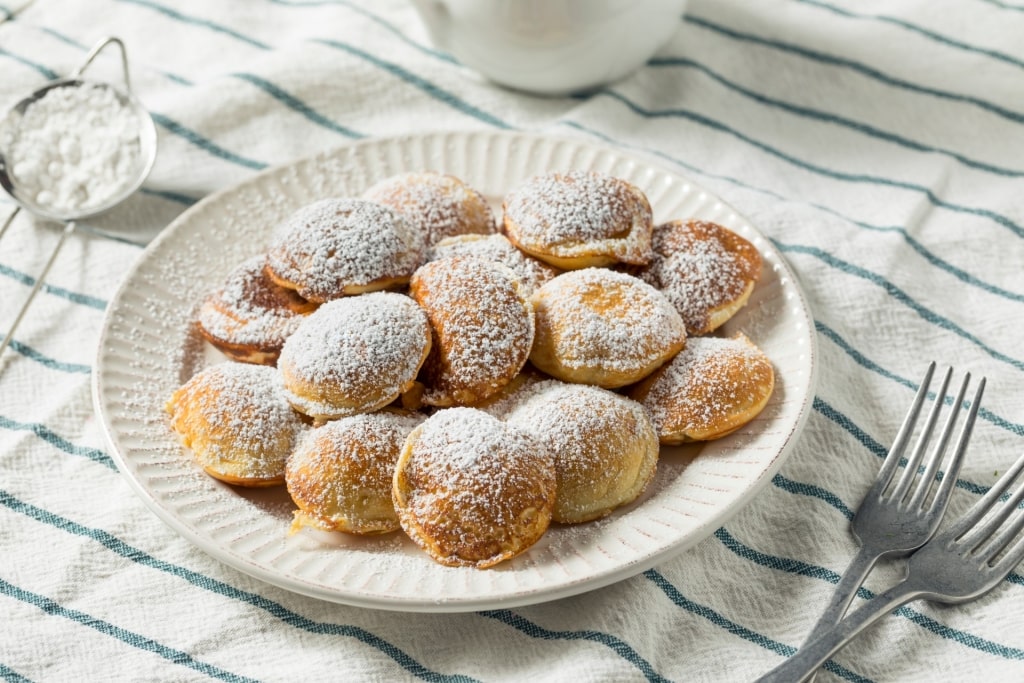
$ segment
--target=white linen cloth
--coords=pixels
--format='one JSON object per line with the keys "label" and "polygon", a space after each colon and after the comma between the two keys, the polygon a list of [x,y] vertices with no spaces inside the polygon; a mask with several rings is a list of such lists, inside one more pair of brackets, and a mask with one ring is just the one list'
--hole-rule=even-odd
{"label": "white linen cloth", "polygon": [[[929,359],[989,377],[989,390],[951,508],[961,512],[1018,456],[1024,444],[1024,8],[1018,0],[943,0],[927,3],[838,0],[693,0],[673,39],[648,65],[626,80],[583,98],[538,98],[495,87],[433,48],[409,2],[329,0],[0,0],[0,103],[5,109],[24,95],[76,67],[98,38],[115,34],[127,43],[134,90],[156,119],[160,137],[159,159],[142,192],[95,224],[144,242],[193,202],[268,168],[359,138],[442,129],[506,128],[580,137],[651,157],[718,193],[772,239],[798,274],[812,307],[818,337],[819,377],[812,413],[793,453],[773,482],[736,516],[695,548],[647,572],[606,588],[547,604],[456,615],[403,614],[324,603],[268,585],[217,562],[164,525],[133,493],[108,456],[91,402],[90,374],[105,303],[142,248],[87,232],[74,235],[0,365],[0,673],[4,681],[151,680],[743,681],[770,670],[802,642],[856,547],[848,522],[871,482]],[[837,656],[820,681],[1011,681],[1024,679],[1024,571],[1017,571],[987,598],[954,608],[916,602],[888,617]],[[0,328],[6,329],[56,239],[56,231],[20,215],[0,245]],[[885,565],[872,576],[855,606],[899,577],[898,565]],[[97,76],[119,80],[117,60],[105,56],[96,62]]]}

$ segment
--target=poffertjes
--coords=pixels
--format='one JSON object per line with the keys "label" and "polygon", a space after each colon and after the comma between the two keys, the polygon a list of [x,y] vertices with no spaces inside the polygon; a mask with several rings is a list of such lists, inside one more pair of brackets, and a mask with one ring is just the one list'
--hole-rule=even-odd
{"label": "poffertjes", "polygon": [[473,408],[458,407],[440,410],[425,421],[409,435],[396,468],[393,486],[393,495],[401,526],[411,539],[435,560],[443,565],[487,568],[520,554],[541,538],[550,523],[556,492],[556,477],[553,458],[544,444],[525,431]]}
{"label": "poffertjes", "polygon": [[210,366],[197,373],[173,393],[165,408],[171,417],[171,426],[180,436],[185,446],[190,448],[197,462],[210,476],[234,485],[257,487],[276,485],[284,482],[285,462],[307,425],[288,403],[278,372],[273,367],[231,362],[225,362]]}
{"label": "poffertjes", "polygon": [[431,348],[431,331],[426,315],[416,302],[401,293],[375,292],[359,296],[343,298],[326,303],[306,319],[284,344],[278,364],[288,399],[297,410],[316,419],[329,419],[373,411],[390,403],[411,387]]}
{"label": "poffertjes", "polygon": [[639,381],[677,353],[686,343],[685,325],[678,313],[665,297],[648,284],[627,274],[605,269],[591,268],[561,274],[538,289],[532,297],[536,322],[536,338],[529,358],[537,368],[556,378],[571,382],[592,384],[607,388],[621,387]]}
{"label": "poffertjes", "polygon": [[231,271],[223,284],[204,299],[197,316],[196,325],[201,335],[224,354],[237,361],[268,365],[275,364],[285,341],[297,328],[305,316],[317,308],[317,304],[302,299],[295,291],[277,285],[265,274],[266,257],[261,255],[247,260]]}
{"label": "poffertjes", "polygon": [[397,287],[406,284],[414,271],[425,259],[426,242],[422,233],[400,214],[389,207],[365,200],[341,198],[320,200],[297,210],[279,231],[267,254],[267,274],[279,285],[295,290],[305,299],[316,302],[324,302],[346,296]]}
{"label": "poffertjes", "polygon": [[414,172],[392,176],[373,185],[362,195],[364,199],[388,206],[403,214],[412,225],[421,233],[428,248],[446,237],[470,234],[491,234],[498,231],[493,213],[485,198],[477,191],[455,176],[433,172]]}
{"label": "poffertjes", "polygon": [[650,265],[638,271],[638,276],[662,292],[677,309],[686,324],[688,334],[694,336],[706,334],[718,328],[746,304],[761,274],[762,258],[757,249],[746,239],[716,223],[700,220],[677,220],[656,226],[653,235],[653,255]]}
{"label": "poffertjes", "polygon": [[661,443],[670,444],[716,439],[731,433],[756,417],[766,405],[774,389],[774,371],[769,360],[746,336],[740,334],[732,338],[693,337],[688,340],[686,348],[671,361],[631,390],[630,395],[647,409],[657,429]]}
{"label": "poffertjes", "polygon": [[429,319],[433,337],[432,347],[423,369],[422,378],[425,388],[422,399],[425,404],[435,406],[467,405],[484,399],[498,391],[518,373],[527,361],[534,339],[535,330],[533,308],[512,271],[500,264],[470,256],[455,256],[428,263],[415,272],[410,285],[410,295],[421,305]]}
{"label": "poffertjes", "polygon": [[638,265],[646,265],[651,256],[652,210],[644,193],[627,181],[597,172],[571,171],[534,176],[508,193],[503,204],[503,229],[510,241],[523,251],[558,268],[565,270],[607,266],[619,263]]}
{"label": "poffertjes", "polygon": [[641,405],[630,399],[598,387],[547,380],[528,388],[507,415],[506,421],[532,433],[552,451],[557,477],[557,491],[553,514],[554,521],[564,523],[580,523],[606,516],[616,508],[631,502],[641,494],[655,474],[659,453],[658,436],[646,412]]}
{"label": "poffertjes", "polygon": [[385,409],[381,411],[333,420],[310,430],[289,458],[285,471],[285,480],[289,494],[299,509],[295,513],[293,529],[307,526],[328,531],[339,531],[356,534],[377,534],[398,530],[399,524],[392,499],[392,485],[395,466],[407,436],[423,419],[422,415]]}

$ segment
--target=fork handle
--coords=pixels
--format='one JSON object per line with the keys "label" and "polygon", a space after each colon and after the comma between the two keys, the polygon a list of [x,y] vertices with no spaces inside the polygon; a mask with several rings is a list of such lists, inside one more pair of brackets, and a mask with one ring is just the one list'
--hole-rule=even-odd
{"label": "fork handle", "polygon": [[902,605],[924,596],[925,592],[906,579],[886,591],[877,595],[832,628],[822,633],[782,664],[758,679],[758,683],[798,683],[810,676],[835,653],[848,643],[861,632],[881,618]]}
{"label": "fork handle", "polygon": [[809,635],[801,647],[806,646],[825,630],[829,629],[839,623],[864,580],[883,554],[868,546],[862,546],[851,561],[834,590],[828,604],[818,620],[809,631]]}

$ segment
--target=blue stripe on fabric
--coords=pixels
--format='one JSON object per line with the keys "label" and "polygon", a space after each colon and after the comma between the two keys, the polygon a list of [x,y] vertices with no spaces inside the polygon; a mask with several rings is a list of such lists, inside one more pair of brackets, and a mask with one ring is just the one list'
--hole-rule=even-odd
{"label": "blue stripe on fabric", "polygon": [[233,73],[232,77],[245,81],[258,88],[289,108],[297,112],[314,123],[351,139],[362,139],[365,135],[335,123],[280,87],[256,75],[248,73]]}
{"label": "blue stripe on fabric", "polygon": [[383,70],[418,88],[432,97],[454,109],[495,127],[506,130],[513,129],[509,124],[446,91],[427,80],[408,71],[399,65],[386,61],[353,46],[333,40],[323,39],[317,39],[313,41],[332,48],[341,50],[373,64]]}
{"label": "blue stripe on fabric", "polygon": [[353,638],[384,653],[408,672],[424,680],[448,683],[472,683],[476,679],[461,675],[448,675],[429,670],[394,645],[359,627],[312,621],[258,594],[241,590],[230,585],[186,568],[160,560],[100,529],[86,527],[49,511],[39,508],[21,500],[0,488],[0,504],[28,517],[71,534],[98,542],[112,552],[131,561],[176,577],[193,585],[221,596],[239,601],[264,611],[294,628],[318,635],[335,635]]}
{"label": "blue stripe on fabric", "polygon": [[[906,606],[903,606],[893,612],[945,639],[957,642],[967,647],[1006,659],[1015,660],[1024,659],[1024,650],[1000,644],[943,624]],[[838,583],[841,577],[838,573],[822,568],[818,568],[799,561],[766,554],[755,550],[739,542],[721,527],[713,534],[726,548],[741,558],[771,569],[825,580],[834,585]],[[857,595],[866,600],[872,599],[876,594],[862,586],[857,590]]]}
{"label": "blue stripe on fabric", "polygon": [[[813,409],[848,432],[866,448],[876,456],[884,459],[887,455],[888,449],[867,434],[848,417],[816,395],[812,403]],[[958,478],[955,486],[976,495],[982,495],[988,491],[989,487],[984,486]]]}
{"label": "blue stripe on fabric", "polygon": [[853,519],[855,513],[834,493],[818,486],[796,481],[785,477],[780,474],[775,474],[772,480],[774,486],[793,494],[816,498],[826,503],[837,510],[849,520]]}
{"label": "blue stripe on fabric", "polygon": [[832,267],[845,273],[868,281],[882,288],[892,297],[912,310],[925,320],[970,342],[993,358],[1018,370],[1024,370],[1024,361],[1013,358],[989,346],[975,336],[952,321],[930,310],[917,302],[896,285],[877,274],[838,258],[821,249],[812,246],[786,244],[773,240],[774,244],[783,252],[805,254],[816,258]]}
{"label": "blue stripe on fabric", "polygon": [[173,133],[185,139],[201,149],[213,155],[236,164],[255,170],[261,170],[267,167],[266,163],[247,158],[227,150],[196,132],[175,121],[166,115],[151,112],[154,121]]}
{"label": "blue stripe on fabric", "polygon": [[632,148],[656,156],[690,172],[696,173],[706,177],[724,181],[741,188],[759,193],[784,202],[791,202],[807,206],[836,217],[852,225],[865,229],[878,232],[889,232],[897,234],[915,251],[932,264],[959,279],[967,284],[984,290],[992,294],[1015,301],[1024,302],[1024,294],[1017,294],[985,282],[934,255],[910,235],[906,229],[900,226],[877,226],[854,219],[826,206],[812,202],[792,199],[770,190],[751,185],[734,177],[708,172],[669,155],[662,151],[620,142],[595,130],[573,121],[560,121],[559,123],[621,147]]}
{"label": "blue stripe on fabric", "polygon": [[164,190],[159,190],[143,187],[139,192],[152,196],[160,198],[187,206],[193,205],[200,200],[180,193]]}
{"label": "blue stripe on fabric", "polygon": [[186,15],[173,9],[149,0],[117,0],[123,3],[132,4],[154,10],[168,17],[184,23],[202,27],[230,37],[262,50],[272,50],[271,46],[259,40],[249,37],[221,24],[208,20]]}
{"label": "blue stripe on fabric", "polygon": [[779,109],[795,115],[837,125],[916,151],[941,155],[955,160],[966,166],[998,175],[1013,178],[1024,177],[1024,170],[1011,169],[972,159],[951,150],[930,146],[846,117],[816,109],[794,104],[756,92],[728,79],[702,64],[688,58],[676,57],[651,59],[647,66],[660,67],[683,67],[696,69],[721,85],[763,105]]}
{"label": "blue stripe on fabric", "polygon": [[990,4],[1001,9],[1009,10],[1018,11],[1024,12],[1024,6],[1016,5],[998,0],[979,0],[986,3]]}
{"label": "blue stripe on fabric", "polygon": [[[74,303],[86,306],[101,311],[106,310],[107,302],[101,299],[44,283],[42,291],[65,299]],[[0,263],[0,274],[29,287],[33,287],[37,279]]]}
{"label": "blue stripe on fabric", "polygon": [[[89,47],[72,38],[49,27],[40,26],[36,26],[35,29],[52,37],[66,44],[76,48],[82,51],[88,51]],[[195,85],[181,76],[160,70],[156,71],[163,76],[181,85],[190,86]]]}
{"label": "blue stripe on fabric", "polygon": [[34,433],[40,439],[60,450],[73,455],[83,456],[114,471],[117,469],[112,459],[102,451],[77,445],[60,436],[44,425],[37,423],[23,423],[0,415],[0,429],[5,429],[13,431],[26,431]]}
{"label": "blue stripe on fabric", "polygon": [[0,661],[0,678],[7,683],[32,683],[31,680],[21,675]]}
{"label": "blue stripe on fabric", "polygon": [[[883,368],[869,359],[853,347],[834,330],[816,319],[815,326],[817,331],[837,345],[852,359],[858,364],[867,369],[888,379],[903,385],[913,391],[917,391],[918,385]],[[979,417],[1018,436],[1024,436],[1024,424],[1012,422],[992,412],[984,407],[981,407],[978,413]]]}
{"label": "blue stripe on fabric", "polygon": [[976,54],[981,55],[1018,67],[1024,67],[1024,61],[1002,52],[969,44],[941,34],[899,18],[887,15],[859,13],[832,5],[818,0],[795,0],[798,2],[823,9],[844,17],[859,20],[875,21],[890,24],[918,34],[943,45]]}
{"label": "blue stripe on fabric", "polygon": [[1019,123],[1024,123],[1024,113],[1012,111],[981,99],[928,87],[890,76],[878,70],[858,62],[817,51],[794,44],[768,39],[717,24],[707,19],[688,14],[683,17],[684,21],[734,39],[760,45],[799,56],[833,66],[844,67],[894,87],[951,101],[972,105],[1006,119]]}
{"label": "blue stripe on fabric", "polygon": [[[318,39],[311,41],[336,49],[342,50],[362,59],[417,87],[431,96],[459,111],[501,129],[512,129],[508,124],[496,117],[464,101],[427,80],[410,72],[399,65],[384,60],[351,45],[328,39]],[[223,32],[266,49],[272,49],[268,46],[217,24],[185,15],[148,0],[118,0],[153,8],[177,20]]]}
{"label": "blue stripe on fabric", "polygon": [[865,174],[856,174],[837,171],[802,160],[756,139],[705,115],[685,109],[650,110],[640,106],[623,95],[612,90],[601,90],[596,95],[609,97],[622,103],[635,113],[646,118],[683,118],[708,128],[727,134],[790,164],[807,171],[842,181],[878,185],[911,191],[922,194],[932,205],[955,212],[987,218],[1010,230],[1019,237],[1024,237],[1024,228],[1009,218],[991,210],[957,204],[940,198],[928,187],[905,181],[901,181]]}
{"label": "blue stripe on fabric", "polygon": [[0,578],[0,593],[33,606],[52,616],[58,616],[88,627],[131,646],[157,655],[172,663],[183,666],[213,678],[231,683],[257,683],[256,679],[241,676],[197,660],[186,652],[168,647],[156,641],[83,612],[66,607],[45,596],[28,591]]}
{"label": "blue stripe on fabric", "polygon": [[[652,568],[644,572],[643,576],[653,583],[676,605],[702,618],[740,638],[784,657],[789,657],[796,653],[796,648],[779,642],[739,625],[707,607],[696,603],[688,599],[662,575]],[[830,660],[824,667],[834,674],[854,683],[871,683],[871,679],[866,678],[847,669]]]}
{"label": "blue stripe on fabric", "polygon": [[10,348],[21,355],[42,365],[48,368],[72,374],[85,374],[87,375],[91,373],[91,367],[87,365],[78,364],[59,361],[47,356],[27,345],[12,339],[9,344]]}
{"label": "blue stripe on fabric", "polygon": [[508,610],[490,610],[479,612],[479,614],[510,626],[534,638],[544,640],[564,640],[573,641],[584,640],[605,645],[634,666],[652,683],[668,683],[668,680],[656,672],[648,661],[642,657],[630,646],[615,636],[591,630],[571,631],[553,631],[542,627]]}
{"label": "blue stripe on fabric", "polygon": [[[729,550],[741,558],[767,568],[791,574],[823,580],[836,585],[841,579],[841,574],[826,568],[808,564],[798,560],[771,555],[757,551],[737,541],[725,528],[721,527],[714,532],[714,536]],[[871,599],[873,594],[862,586],[857,591],[857,596],[866,600]]]}
{"label": "blue stripe on fabric", "polygon": [[343,0],[313,0],[305,2],[290,0],[267,0],[273,4],[294,8],[318,7],[323,6],[342,6],[374,22],[414,49],[445,62],[458,65],[459,63],[448,53],[422,45],[409,38],[392,24],[354,3]]}
{"label": "blue stripe on fabric", "polygon": [[13,53],[0,47],[0,56],[5,56],[26,66],[33,69],[42,75],[48,80],[58,79],[61,76],[49,68]]}

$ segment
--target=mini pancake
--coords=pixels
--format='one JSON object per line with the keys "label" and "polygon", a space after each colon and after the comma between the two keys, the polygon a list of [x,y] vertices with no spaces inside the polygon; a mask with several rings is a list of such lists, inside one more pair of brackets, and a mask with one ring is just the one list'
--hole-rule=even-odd
{"label": "mini pancake", "polygon": [[530,360],[538,369],[564,381],[591,384],[607,388],[619,387],[639,381],[677,353],[686,343],[685,325],[678,313],[665,297],[648,284],[627,274],[604,269],[586,269],[564,273],[545,284],[531,298],[535,310],[536,334]]}
{"label": "mini pancake", "polygon": [[328,531],[339,531],[356,534],[378,534],[398,530],[399,524],[391,493],[395,466],[407,436],[423,419],[422,415],[384,409],[379,412],[341,418],[312,429],[301,441],[288,460],[285,472],[285,479],[289,493],[299,509],[295,513],[293,530],[306,526]]}
{"label": "mini pancake", "polygon": [[631,391],[630,395],[647,409],[657,429],[661,444],[671,444],[716,439],[735,431],[756,417],[766,405],[774,389],[774,371],[768,358],[744,335],[740,334],[732,338],[702,337],[689,338],[685,350]]}
{"label": "mini pancake", "polygon": [[197,329],[204,338],[224,354],[237,361],[268,365],[275,364],[285,341],[307,315],[317,308],[317,304],[302,299],[295,291],[277,285],[265,273],[266,256],[262,255],[247,260],[230,272],[223,285],[206,297],[200,307],[196,322]]}
{"label": "mini pancake", "polygon": [[410,284],[410,295],[425,309],[433,334],[432,348],[420,378],[425,387],[422,399],[425,404],[435,406],[465,405],[485,399],[505,386],[521,369],[527,361],[534,338],[533,307],[522,293],[520,284],[511,271],[500,264],[469,256],[458,256],[427,263],[415,273]]}
{"label": "mini pancake", "polygon": [[761,274],[762,256],[748,240],[716,223],[699,220],[669,222],[655,227],[653,237],[654,254],[650,264],[638,273],[641,278],[659,290],[672,302],[686,323],[687,333],[694,336],[708,333],[718,328],[746,304]]}
{"label": "mini pancake", "polygon": [[507,194],[503,206],[505,235],[521,250],[560,269],[566,270],[605,266],[620,263],[635,265],[647,265],[651,256],[652,211],[646,196],[636,187],[624,180],[596,172],[572,171],[535,176]]}
{"label": "mini pancake", "polygon": [[539,540],[549,526],[555,498],[556,480],[553,458],[545,446],[527,432],[478,410],[460,407],[440,410],[409,434],[397,465],[393,485],[393,496],[401,526],[411,539],[436,561],[448,566],[490,567],[520,554]]}
{"label": "mini pancake", "polygon": [[659,454],[658,436],[644,408],[635,401],[598,387],[548,380],[533,386],[508,414],[505,420],[532,433],[553,452],[557,477],[557,491],[553,514],[553,521],[564,523],[580,523],[606,516],[615,509],[636,499],[655,475]]}
{"label": "mini pancake", "polygon": [[455,176],[433,172],[403,173],[383,180],[368,189],[363,195],[364,199],[386,205],[401,213],[423,236],[428,248],[446,237],[469,234],[489,234],[497,232],[497,225],[492,211],[483,195]]}
{"label": "mini pancake", "polygon": [[472,256],[499,263],[513,271],[520,282],[524,296],[529,297],[540,286],[558,275],[560,271],[552,266],[526,254],[515,247],[504,235],[463,235],[443,239],[432,248],[428,254],[428,260],[432,261],[459,255]]}
{"label": "mini pancake", "polygon": [[390,403],[411,387],[431,348],[431,331],[426,315],[416,302],[401,293],[376,292],[328,302],[308,317],[284,344],[278,364],[288,399],[297,410],[316,419],[329,419],[373,411]]}
{"label": "mini pancake", "polygon": [[300,416],[291,408],[276,370],[272,367],[231,362],[225,362],[204,368],[173,393],[166,406],[173,430],[178,433],[197,461],[210,476],[231,484],[250,487],[262,487],[283,483],[286,460],[306,427]]}
{"label": "mini pancake", "polygon": [[267,272],[273,281],[284,287],[296,290],[300,296],[310,301],[323,302],[349,295],[403,286],[425,257],[425,242],[422,234],[401,215],[389,207],[360,199],[325,199],[311,204],[294,213],[280,230],[268,253]]}

